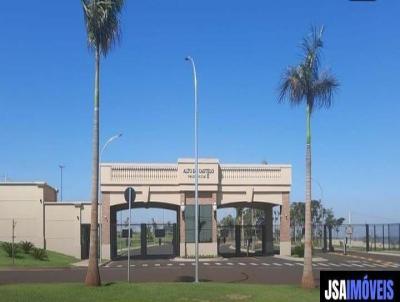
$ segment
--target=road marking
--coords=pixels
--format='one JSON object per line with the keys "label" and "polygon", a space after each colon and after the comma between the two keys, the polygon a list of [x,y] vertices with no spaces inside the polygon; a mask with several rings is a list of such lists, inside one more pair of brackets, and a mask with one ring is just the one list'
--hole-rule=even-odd
{"label": "road marking", "polygon": [[278,266],[282,266],[282,264],[278,263],[272,263],[273,265]]}
{"label": "road marking", "polygon": [[330,266],[324,263],[318,263],[318,265],[325,267],[327,267]]}
{"label": "road marking", "polygon": [[149,265],[147,264],[142,264],[142,267],[147,267]]}
{"label": "road marking", "polygon": [[168,263],[167,266],[173,266],[173,264],[172,263]]}
{"label": "road marking", "polygon": [[246,266],[246,264],[244,263],[239,262],[238,264],[242,266]]}
{"label": "road marking", "polygon": [[285,265],[290,266],[294,266],[294,264],[290,263],[284,263]]}
{"label": "road marking", "polygon": [[129,266],[134,267],[137,266],[133,264]]}
{"label": "road marking", "polygon": [[369,267],[375,267],[377,266],[373,265],[367,263],[363,263],[364,266]]}
{"label": "road marking", "polygon": [[299,266],[303,266],[303,263],[300,263],[296,262],[295,264]]}
{"label": "road marking", "polygon": [[387,267],[383,264],[379,264],[378,263],[374,264],[378,267],[385,268]]}
{"label": "road marking", "polygon": [[180,266],[185,266],[185,263],[179,263]]}
{"label": "road marking", "polygon": [[350,267],[351,267],[351,265],[346,263],[341,263],[341,266]]}
{"label": "road marking", "polygon": [[160,264],[154,264],[155,267],[160,267]]}
{"label": "road marking", "polygon": [[350,265],[353,265],[351,266],[361,267],[362,269],[363,266],[359,264],[354,263]]}
{"label": "road marking", "polygon": [[340,265],[333,263],[327,263],[328,265],[336,267],[340,267]]}
{"label": "road marking", "polygon": [[206,266],[207,266],[211,265],[210,264],[206,262],[204,263],[202,264]]}
{"label": "road marking", "polygon": [[219,262],[215,263],[215,265],[220,266],[221,266],[221,263],[217,263]]}
{"label": "road marking", "polygon": [[229,262],[226,264],[231,266],[234,265],[233,263]]}
{"label": "road marking", "polygon": [[124,266],[122,265],[118,265],[119,266],[116,266],[120,268]]}
{"label": "road marking", "polygon": [[270,266],[270,264],[266,263],[262,263],[263,266]]}
{"label": "road marking", "polygon": [[258,264],[256,263],[250,263],[250,265],[254,266],[258,266]]}

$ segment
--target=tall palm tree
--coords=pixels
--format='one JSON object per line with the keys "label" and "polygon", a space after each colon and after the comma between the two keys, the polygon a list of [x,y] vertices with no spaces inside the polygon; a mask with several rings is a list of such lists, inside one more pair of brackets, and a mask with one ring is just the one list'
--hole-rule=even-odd
{"label": "tall palm tree", "polygon": [[323,27],[320,28],[312,27],[311,33],[303,39],[301,46],[304,56],[301,62],[298,66],[293,66],[289,67],[282,77],[279,89],[279,102],[287,100],[294,105],[306,104],[306,126],[307,130],[306,137],[306,198],[305,221],[305,242],[304,265],[302,280],[302,286],[305,288],[311,288],[315,286],[312,268],[312,255],[311,210],[311,116],[315,109],[324,107],[329,108],[332,104],[333,96],[339,84],[336,78],[328,72],[320,72],[320,56],[323,45],[322,37],[323,33]]}
{"label": "tall palm tree", "polygon": [[99,286],[101,282],[98,264],[98,206],[99,172],[99,97],[100,75],[100,56],[106,56],[114,45],[119,40],[120,32],[120,14],[124,4],[124,0],[81,0],[83,8],[84,17],[87,33],[88,45],[94,53],[95,63],[95,78],[94,101],[93,131],[92,144],[93,155],[92,160],[91,211],[91,221],[90,242],[89,263],[85,283],[88,286]]}

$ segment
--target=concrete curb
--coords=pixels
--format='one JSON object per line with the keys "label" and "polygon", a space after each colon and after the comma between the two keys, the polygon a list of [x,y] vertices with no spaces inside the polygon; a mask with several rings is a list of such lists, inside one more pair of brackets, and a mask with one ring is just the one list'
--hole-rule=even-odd
{"label": "concrete curb", "polygon": [[[223,261],[227,261],[227,259],[225,258],[219,257],[215,257],[217,258],[199,258],[199,262],[214,262]],[[175,257],[177,258],[170,259],[170,261],[175,262],[195,262],[195,259],[193,258],[187,258]]]}

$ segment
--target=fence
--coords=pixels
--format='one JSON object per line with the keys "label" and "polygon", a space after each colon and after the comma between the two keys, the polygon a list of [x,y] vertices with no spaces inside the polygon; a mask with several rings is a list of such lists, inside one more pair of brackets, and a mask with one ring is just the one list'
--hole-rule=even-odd
{"label": "fence", "polygon": [[[344,249],[345,244],[348,250],[359,251],[400,251],[400,226],[399,222],[394,224],[361,224],[343,225],[331,227],[321,224],[313,225],[312,229],[313,247],[327,250]],[[304,226],[291,226],[291,237],[293,245],[298,245],[304,241]]]}

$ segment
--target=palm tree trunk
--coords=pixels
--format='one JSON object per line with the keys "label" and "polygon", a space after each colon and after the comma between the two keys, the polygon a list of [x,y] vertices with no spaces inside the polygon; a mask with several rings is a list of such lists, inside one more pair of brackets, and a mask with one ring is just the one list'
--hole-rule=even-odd
{"label": "palm tree trunk", "polygon": [[95,85],[94,108],[93,127],[92,150],[92,169],[91,202],[91,223],[90,240],[89,263],[85,281],[86,286],[100,286],[101,282],[98,264],[98,196],[99,174],[99,85],[100,63],[100,57],[99,48],[96,46],[95,55]]}
{"label": "palm tree trunk", "polygon": [[315,286],[312,265],[312,253],[311,214],[311,113],[310,102],[307,102],[307,133],[306,156],[306,192],[305,215],[305,239],[304,260],[304,264],[302,280],[302,288],[314,288]]}

